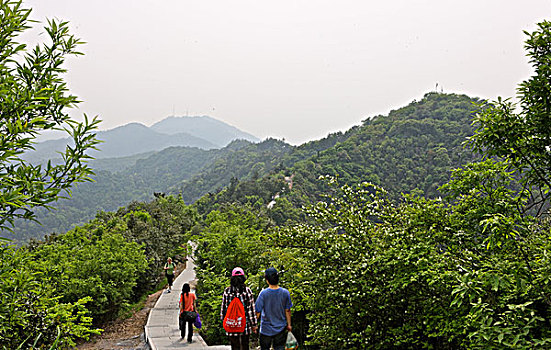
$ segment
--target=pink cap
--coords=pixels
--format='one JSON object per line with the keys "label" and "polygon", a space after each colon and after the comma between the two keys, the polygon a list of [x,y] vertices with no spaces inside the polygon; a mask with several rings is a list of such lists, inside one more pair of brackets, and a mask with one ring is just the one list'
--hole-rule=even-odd
{"label": "pink cap", "polygon": [[233,269],[232,273],[232,277],[235,276],[243,276],[245,275],[243,269],[239,267],[237,267]]}

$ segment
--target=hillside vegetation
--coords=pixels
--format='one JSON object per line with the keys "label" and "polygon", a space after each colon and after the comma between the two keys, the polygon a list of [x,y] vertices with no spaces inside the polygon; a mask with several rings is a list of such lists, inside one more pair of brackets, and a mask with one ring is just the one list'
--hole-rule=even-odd
{"label": "hillside vegetation", "polygon": [[[404,193],[418,192],[429,198],[436,198],[441,195],[438,188],[449,180],[450,170],[479,158],[462,144],[473,134],[472,121],[473,115],[480,110],[480,101],[464,95],[429,93],[422,100],[392,112],[387,116],[378,116],[368,120],[344,133],[336,133],[318,141],[314,141],[293,148],[281,158],[278,166],[272,169],[268,175],[261,178],[244,177],[236,178],[228,188],[215,195],[210,195],[202,199],[199,207],[206,212],[224,202],[247,204],[261,210],[279,193],[274,206],[267,214],[279,223],[301,215],[297,208],[321,199],[328,189],[318,178],[328,175],[338,177],[340,183],[351,185],[367,181],[387,189],[391,198],[396,200]],[[289,184],[283,181],[292,177],[292,190],[289,190]]]}
{"label": "hillside vegetation", "polygon": [[[203,321],[201,333],[210,345],[228,342],[220,321],[220,299],[235,266],[243,268],[255,296],[266,286],[263,273],[270,265],[281,271],[280,284],[292,293],[292,328],[303,349],[545,349],[551,348],[551,223],[549,215],[551,192],[551,164],[549,157],[551,94],[551,22],[543,21],[527,38],[525,48],[535,74],[518,86],[519,104],[500,99],[488,103],[462,95],[430,93],[402,109],[366,120],[359,126],[295,148],[273,138],[257,144],[238,140],[217,151],[175,147],[150,155],[115,173],[98,171],[95,183],[81,184],[60,214],[73,210],[83,223],[67,231],[49,235],[44,232],[19,247],[4,239],[0,247],[0,346],[4,349],[66,349],[100,331],[102,325],[133,310],[145,296],[163,285],[162,264],[169,255],[180,261],[193,252],[196,262],[198,309]],[[52,76],[38,78],[31,69],[49,67],[38,47],[20,69],[0,69],[1,83],[8,97],[2,101],[18,112],[0,119],[3,135],[0,148],[2,224],[4,228],[16,219],[38,219],[37,208],[51,205],[61,192],[90,175],[85,151],[97,143],[92,132],[98,121],[73,122],[66,114],[49,114],[42,109],[47,102],[54,112],[74,103],[74,96],[66,96],[59,66],[54,65]],[[67,149],[62,165],[37,167],[20,158],[38,132],[60,121],[71,124],[76,147]],[[22,51],[13,34],[24,30],[28,13],[16,2],[0,3],[0,10],[6,21],[6,45],[0,45],[0,60]],[[72,52],[79,41],[68,34],[67,24],[51,21],[46,32],[64,49],[57,57]],[[89,198],[99,203],[118,203],[113,193],[132,201],[115,210],[100,211],[90,220],[86,219]],[[21,76],[38,80],[29,86],[23,85]],[[22,90],[22,104],[11,104]],[[59,51],[52,49],[43,53],[47,58]]]}

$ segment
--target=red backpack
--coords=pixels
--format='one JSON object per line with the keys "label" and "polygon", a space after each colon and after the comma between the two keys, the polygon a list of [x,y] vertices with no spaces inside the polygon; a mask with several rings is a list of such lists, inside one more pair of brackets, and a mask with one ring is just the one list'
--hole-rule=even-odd
{"label": "red backpack", "polygon": [[234,298],[230,303],[223,321],[223,326],[227,333],[240,333],[244,332],[246,323],[246,319],[245,310],[242,302],[238,297],[234,297]]}

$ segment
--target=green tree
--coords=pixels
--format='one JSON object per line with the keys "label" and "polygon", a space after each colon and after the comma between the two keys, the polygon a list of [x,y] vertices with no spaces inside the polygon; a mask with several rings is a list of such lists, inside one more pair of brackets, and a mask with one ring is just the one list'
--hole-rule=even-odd
{"label": "green tree", "polygon": [[508,99],[499,99],[491,103],[489,107],[475,117],[476,132],[469,140],[474,148],[489,157],[497,157],[508,160],[511,167],[523,175],[522,180],[525,190],[530,190],[533,199],[529,205],[541,204],[538,208],[543,209],[549,198],[551,186],[551,42],[551,22],[545,21],[538,24],[538,29],[532,33],[525,32],[528,37],[525,43],[527,54],[534,70],[534,75],[519,85],[518,92],[519,103],[515,103]]}
{"label": "green tree", "polygon": [[[90,158],[86,153],[87,149],[94,148],[98,142],[92,132],[100,121],[96,118],[89,120],[85,115],[84,122],[80,123],[71,119],[66,110],[79,102],[76,96],[69,94],[63,78],[65,57],[69,55],[80,55],[76,48],[82,42],[69,33],[67,22],[49,21],[45,29],[50,42],[39,44],[31,51],[26,52],[26,45],[18,41],[18,36],[28,28],[30,9],[23,8],[21,1],[0,0],[0,229],[10,228],[15,218],[34,219],[33,207],[46,207],[63,195],[64,190],[69,191],[71,185],[77,182],[86,181],[92,172],[85,162]],[[22,155],[26,152],[32,151],[35,138],[44,130],[64,130],[72,139],[72,144],[66,147],[61,165],[53,165],[49,162],[46,166],[30,164],[22,159]]]}
{"label": "green tree", "polygon": [[138,278],[148,266],[143,245],[126,241],[121,233],[126,229],[124,224],[120,225],[116,221],[105,224],[94,221],[82,227],[78,227],[62,235],[51,237],[50,242],[36,246],[31,253],[34,262],[32,265],[35,271],[41,271],[48,279],[43,281],[56,289],[63,302],[75,302],[82,298],[89,297],[90,301],[87,306],[96,324],[117,317],[120,310],[124,310],[132,300],[133,290],[139,282]]}
{"label": "green tree", "polygon": [[446,225],[453,234],[445,242],[448,258],[456,268],[457,281],[452,292],[453,298],[450,308],[464,310],[456,317],[465,327],[467,336],[463,341],[464,347],[479,349],[501,349],[506,348],[525,349],[548,348],[551,341],[547,321],[550,310],[549,296],[551,291],[549,281],[549,227],[540,223],[532,217],[522,215],[516,207],[527,200],[514,191],[516,179],[503,163],[488,160],[466,166],[453,172],[451,181],[442,188],[447,200],[452,200]]}
{"label": "green tree", "polygon": [[79,338],[87,338],[92,334],[98,334],[99,330],[91,329],[92,320],[84,305],[92,299],[84,297],[76,299],[72,302],[68,303],[61,301],[59,296],[49,283],[44,283],[47,278],[44,274],[31,268],[32,259],[25,249],[15,249],[6,245],[0,245],[0,349],[11,349],[66,348],[75,345],[75,341]]}
{"label": "green tree", "polygon": [[[38,45],[31,51],[27,51],[26,45],[18,41],[18,36],[28,28],[30,9],[23,8],[21,1],[0,0],[0,230],[13,228],[14,220],[19,218],[35,220],[34,210],[39,207],[49,208],[50,204],[67,193],[72,184],[87,180],[92,171],[86,163],[90,157],[84,153],[98,143],[93,132],[99,122],[97,118],[90,120],[86,117],[82,124],[71,119],[66,110],[78,103],[77,98],[69,93],[63,78],[65,56],[81,54],[75,49],[81,42],[69,33],[67,22],[49,21],[46,30],[49,41]],[[38,348],[63,348],[74,346],[76,338],[85,338],[99,331],[90,329],[92,319],[88,316],[85,306],[89,298],[76,299],[71,303],[64,303],[43,274],[31,268],[32,260],[25,249],[15,250],[4,242],[0,243],[0,343],[3,349]],[[64,130],[72,139],[72,145],[68,145],[62,156],[63,160],[58,166],[48,162],[45,166],[32,164],[23,159],[24,153],[33,151],[34,139],[45,130]]]}
{"label": "green tree", "polygon": [[386,192],[381,188],[365,183],[353,188],[346,185],[340,188],[332,178],[333,194],[306,210],[314,221],[311,225],[300,225],[279,231],[279,244],[293,250],[295,256],[303,256],[304,262],[300,268],[291,272],[294,276],[290,280],[298,284],[290,286],[296,295],[303,295],[309,321],[310,344],[326,349],[344,348],[348,349],[423,348],[453,348],[459,344],[450,336],[462,332],[463,327],[454,327],[456,311],[449,308],[453,276],[442,272],[450,269],[451,263],[437,247],[442,244],[443,228],[439,223],[445,220],[447,213],[440,202],[420,199],[395,207],[386,197]]}

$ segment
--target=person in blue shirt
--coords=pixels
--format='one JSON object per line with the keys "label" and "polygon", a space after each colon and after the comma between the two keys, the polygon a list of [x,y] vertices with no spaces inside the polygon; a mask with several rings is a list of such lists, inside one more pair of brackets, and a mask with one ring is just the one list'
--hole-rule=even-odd
{"label": "person in blue shirt", "polygon": [[287,333],[292,331],[291,322],[291,310],[292,304],[289,291],[285,288],[279,287],[279,274],[275,268],[271,267],[265,270],[265,278],[269,286],[261,291],[256,301],[255,306],[257,318],[260,318],[260,336],[259,338],[261,350],[269,350],[273,343],[274,350],[284,350],[286,341]]}

